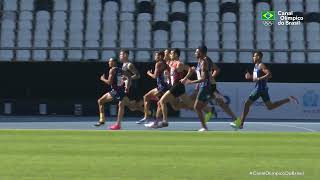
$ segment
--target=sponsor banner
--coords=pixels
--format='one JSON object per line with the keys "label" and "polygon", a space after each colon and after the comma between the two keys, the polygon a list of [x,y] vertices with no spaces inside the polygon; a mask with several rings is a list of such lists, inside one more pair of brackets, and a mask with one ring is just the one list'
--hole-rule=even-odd
{"label": "sponsor banner", "polygon": [[[276,109],[268,110],[261,98],[256,101],[251,107],[248,118],[267,119],[320,119],[320,84],[310,83],[268,83],[269,93],[271,101],[274,102],[284,99],[291,95],[296,97],[300,103],[298,105],[291,103],[286,104]],[[240,116],[243,110],[244,106],[244,102],[246,101],[254,87],[254,83],[225,82],[219,82],[217,87],[219,91],[223,94],[227,103],[237,116]],[[209,106],[214,106],[218,114],[218,118],[229,118],[217,104],[214,100],[209,102]],[[192,111],[181,110],[180,115],[182,117],[197,117],[196,113]],[[187,92],[191,93],[194,89],[194,86],[187,86]]]}

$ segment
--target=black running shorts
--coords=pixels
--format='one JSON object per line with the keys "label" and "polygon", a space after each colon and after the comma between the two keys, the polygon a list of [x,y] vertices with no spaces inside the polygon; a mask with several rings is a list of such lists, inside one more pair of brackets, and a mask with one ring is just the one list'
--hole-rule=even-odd
{"label": "black running shorts", "polygon": [[184,94],[185,92],[185,85],[180,82],[175,83],[172,87],[171,87],[169,91],[170,91],[170,92],[174,97],[178,97]]}

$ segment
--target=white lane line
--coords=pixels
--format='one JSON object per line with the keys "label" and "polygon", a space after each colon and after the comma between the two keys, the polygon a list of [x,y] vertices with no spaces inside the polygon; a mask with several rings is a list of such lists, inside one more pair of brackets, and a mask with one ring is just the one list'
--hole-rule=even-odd
{"label": "white lane line", "polygon": [[[247,122],[247,124],[255,124],[270,125],[284,127],[288,127],[292,128],[301,129],[311,132],[316,132],[318,131],[313,129],[297,126],[296,127],[296,123],[298,125],[308,125],[306,124],[320,125],[320,123],[299,123],[291,122],[293,123],[283,122],[274,123],[272,122]],[[198,122],[173,122],[171,123],[180,124],[187,124],[200,123]],[[227,124],[230,122],[208,122],[208,124]],[[293,125],[287,125],[289,124],[295,124]]]}
{"label": "white lane line", "polygon": [[303,127],[296,126],[292,125],[284,124],[268,123],[261,123],[259,124],[270,125],[284,127],[288,127],[292,128],[301,129],[311,132],[318,132],[315,130]]}

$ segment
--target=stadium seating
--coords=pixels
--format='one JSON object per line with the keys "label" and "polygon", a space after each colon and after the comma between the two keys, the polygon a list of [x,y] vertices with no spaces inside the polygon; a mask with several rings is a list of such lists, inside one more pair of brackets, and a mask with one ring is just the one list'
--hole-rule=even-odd
{"label": "stadium seating", "polygon": [[[205,44],[211,49],[244,49],[249,50],[256,49],[279,50],[288,49],[299,50],[300,52],[265,52],[264,61],[272,63],[319,63],[317,52],[301,52],[310,49],[315,50],[319,49],[320,33],[320,4],[318,0],[311,0],[305,1],[301,0],[279,1],[252,0],[111,0],[3,0],[0,6],[1,15],[0,34],[0,48],[43,48],[31,50],[22,49],[12,50],[0,50],[0,60],[5,61],[75,61],[92,59],[101,60],[116,55],[116,51],[102,48],[165,48],[169,47],[194,48],[201,44]],[[303,26],[281,26],[275,25],[267,27],[260,22],[261,10],[272,10],[293,11],[298,15],[303,15],[305,19]],[[208,52],[216,62],[243,63],[251,62],[251,52]],[[131,58],[137,61],[147,62],[152,60],[151,51],[137,51],[129,54]],[[182,60],[194,62],[194,54],[190,51],[182,51]],[[62,48],[94,48],[89,50],[72,49],[67,51]],[[49,47],[62,49],[44,50]]]}

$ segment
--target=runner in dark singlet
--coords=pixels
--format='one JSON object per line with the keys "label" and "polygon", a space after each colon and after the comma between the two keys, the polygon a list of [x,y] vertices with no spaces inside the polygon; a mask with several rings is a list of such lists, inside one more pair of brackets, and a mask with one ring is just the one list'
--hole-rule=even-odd
{"label": "runner in dark singlet", "polygon": [[155,99],[158,101],[161,97],[170,87],[170,85],[168,84],[166,72],[168,68],[168,66],[165,61],[164,59],[164,55],[165,55],[164,51],[160,51],[155,53],[155,61],[156,61],[154,74],[149,70],[147,73],[151,78],[156,79],[157,83],[157,87],[151,90],[147,93],[144,96],[144,116],[142,120],[137,121],[137,124],[146,123],[148,122],[149,114],[149,108],[150,104],[149,104],[151,99]]}
{"label": "runner in dark singlet", "polygon": [[[188,80],[192,73],[190,70],[187,75],[181,82],[187,84],[194,83],[198,83],[196,88],[193,94],[197,94],[195,98],[191,99],[196,99],[194,105],[195,103],[195,110],[198,114],[200,120],[202,124],[202,128],[198,131],[206,131],[207,129],[206,124],[209,120],[214,112],[213,109],[208,108],[207,103],[213,97],[220,107],[229,115],[230,115],[233,120],[235,120],[238,118],[236,116],[229,107],[224,101],[224,97],[220,94],[216,88],[216,83],[215,79],[218,74],[220,70],[212,61],[207,55],[207,47],[203,45],[204,46],[199,46],[196,50],[195,55],[198,60],[197,67],[190,69],[197,73],[197,80],[193,81]],[[207,112],[204,118],[201,111]]]}
{"label": "runner in dark singlet", "polygon": [[272,110],[277,108],[285,104],[290,102],[290,101],[295,103],[298,104],[298,103],[297,99],[293,96],[288,96],[290,97],[275,102],[271,102],[270,99],[268,91],[267,81],[272,77],[270,70],[262,63],[263,53],[259,51],[255,51],[253,55],[253,63],[255,64],[253,72],[251,75],[248,71],[245,75],[246,80],[253,80],[251,81],[256,82],[255,86],[248,99],[246,100],[244,109],[240,119],[235,121],[229,124],[232,126],[232,127],[242,129],[246,118],[249,112],[250,108],[250,107],[257,99],[261,97],[265,104],[268,110]]}
{"label": "runner in dark singlet", "polygon": [[118,105],[119,107],[118,111],[117,122],[113,125],[108,128],[112,130],[117,130],[121,129],[121,124],[124,114],[125,106],[127,106],[131,111],[135,111],[138,110],[142,112],[143,112],[143,101],[139,101],[135,98],[138,96],[137,89],[138,88],[131,88],[135,86],[136,86],[137,81],[140,77],[140,75],[133,63],[129,62],[129,51],[127,50],[120,50],[120,56],[119,54],[120,60],[123,64],[122,68],[125,87],[125,97],[120,101]]}
{"label": "runner in dark singlet", "polygon": [[106,119],[105,116],[104,108],[104,104],[110,102],[116,103],[122,100],[125,94],[125,88],[123,82],[122,76],[123,74],[121,69],[117,67],[117,60],[114,58],[110,58],[108,62],[110,68],[108,78],[107,80],[103,74],[100,78],[103,82],[111,86],[111,91],[106,93],[100,98],[98,100],[99,111],[100,117],[99,121],[94,125],[96,126],[100,126],[104,124]]}

